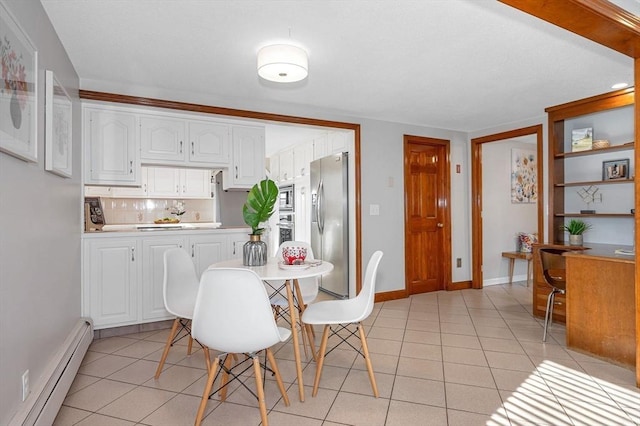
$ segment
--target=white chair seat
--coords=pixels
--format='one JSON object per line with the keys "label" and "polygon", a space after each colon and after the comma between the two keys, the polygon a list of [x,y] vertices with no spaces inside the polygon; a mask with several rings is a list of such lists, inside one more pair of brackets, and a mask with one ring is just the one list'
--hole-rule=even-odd
{"label": "white chair seat", "polygon": [[358,316],[354,316],[355,299],[349,299],[345,300],[333,300],[316,302],[307,306],[303,315],[303,321],[305,324],[316,325],[353,323],[358,322],[365,318]]}

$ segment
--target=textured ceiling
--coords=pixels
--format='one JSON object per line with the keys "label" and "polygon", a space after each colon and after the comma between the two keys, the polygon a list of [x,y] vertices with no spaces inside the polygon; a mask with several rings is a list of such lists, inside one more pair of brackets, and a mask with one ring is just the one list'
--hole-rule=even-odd
{"label": "textured ceiling", "polygon": [[[80,78],[83,89],[131,93],[131,87],[151,97],[160,92],[178,93],[181,101],[205,101],[213,105],[273,112],[268,108],[308,106],[331,113],[464,131],[474,131],[544,115],[545,107],[610,91],[611,84],[621,81],[633,83],[633,62],[630,58],[492,0],[300,0],[290,1],[268,0],[41,0]],[[261,81],[256,73],[256,51],[266,44],[289,40],[305,48],[309,54],[310,76],[303,82],[281,85]]]}

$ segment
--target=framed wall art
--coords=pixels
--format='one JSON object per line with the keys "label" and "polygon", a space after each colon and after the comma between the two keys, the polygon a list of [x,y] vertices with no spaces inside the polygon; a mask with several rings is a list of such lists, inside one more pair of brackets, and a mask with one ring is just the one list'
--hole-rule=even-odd
{"label": "framed wall art", "polygon": [[622,159],[618,160],[603,161],[603,181],[622,179],[629,179],[629,171],[630,159]]}
{"label": "framed wall art", "polygon": [[57,79],[52,71],[47,69],[45,79],[45,169],[61,176],[68,177],[72,177],[72,102],[70,97],[64,88]]}
{"label": "framed wall art", "polygon": [[0,137],[0,151],[27,161],[37,162],[37,52],[33,44],[7,9],[3,2],[0,2]]}
{"label": "framed wall art", "polygon": [[537,174],[536,153],[532,150],[519,149],[513,148],[511,152],[512,156],[511,165],[511,202],[515,204],[526,203],[537,203]]}

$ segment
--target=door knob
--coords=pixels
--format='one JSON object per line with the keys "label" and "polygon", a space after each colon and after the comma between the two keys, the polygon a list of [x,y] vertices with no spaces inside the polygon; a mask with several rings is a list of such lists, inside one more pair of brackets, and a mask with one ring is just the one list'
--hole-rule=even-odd
{"label": "door knob", "polygon": [[444,226],[444,224],[442,223],[437,223],[437,227],[439,228],[443,228]]}

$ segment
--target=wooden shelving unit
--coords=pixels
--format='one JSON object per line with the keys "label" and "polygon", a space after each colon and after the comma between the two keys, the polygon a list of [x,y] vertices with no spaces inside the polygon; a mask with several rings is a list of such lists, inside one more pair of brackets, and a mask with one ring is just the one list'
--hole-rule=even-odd
{"label": "wooden shelving unit", "polygon": [[[634,179],[574,181],[565,182],[565,161],[573,158],[580,157],[598,155],[621,151],[628,151],[633,152],[635,145],[633,141],[614,144],[609,147],[576,152],[565,152],[565,147],[570,145],[565,140],[565,120],[570,120],[589,115],[634,105],[634,88],[629,88],[547,108],[549,124],[549,157],[548,161],[549,179],[549,232],[547,240],[552,244],[564,244],[564,233],[560,230],[566,217],[577,218],[591,217],[604,218],[631,218],[635,216],[629,212],[619,212],[586,214],[565,211],[565,189],[569,187],[577,187],[621,185],[634,183]],[[633,187],[629,192],[633,197]]]}

